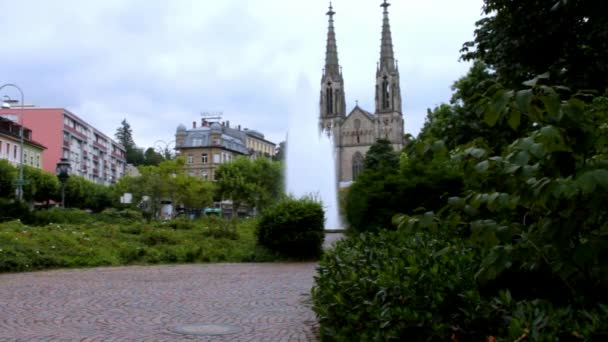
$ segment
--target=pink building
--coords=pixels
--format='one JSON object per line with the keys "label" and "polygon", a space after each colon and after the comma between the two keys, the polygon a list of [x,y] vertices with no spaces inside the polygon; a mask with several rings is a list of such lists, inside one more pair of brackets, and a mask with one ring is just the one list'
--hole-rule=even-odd
{"label": "pink building", "polygon": [[[42,169],[55,174],[56,165],[62,157],[70,160],[72,168],[72,174],[80,176],[100,184],[112,184],[125,175],[126,153],[124,147],[96,129],[74,114],[63,108],[49,108],[27,107],[24,110],[23,122],[25,127],[31,129],[37,140],[47,148],[44,152]],[[21,108],[16,107],[11,109],[0,109],[0,116],[12,116],[21,114]]]}

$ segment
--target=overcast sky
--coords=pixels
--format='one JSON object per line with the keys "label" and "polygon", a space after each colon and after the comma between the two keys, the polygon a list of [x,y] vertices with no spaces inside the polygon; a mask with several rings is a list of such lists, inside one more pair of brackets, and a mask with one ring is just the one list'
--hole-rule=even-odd
{"label": "overcast sky", "polygon": [[[52,107],[65,107],[113,138],[122,119],[126,118],[133,128],[135,141],[140,146],[151,146],[158,140],[173,141],[176,128],[180,123],[190,127],[203,111],[223,111],[224,120],[260,131],[274,143],[283,140],[287,131],[288,115],[295,108],[310,108],[301,103],[296,88],[299,79],[305,76],[317,94],[324,61],[328,1],[322,0],[105,0],[101,1],[65,0],[0,0],[0,83],[15,83],[23,89],[27,103]],[[423,124],[427,108],[449,100],[452,82],[466,73],[469,64],[458,61],[461,44],[473,38],[474,24],[480,17],[482,0],[393,0],[389,9],[395,53],[400,69],[405,131],[416,135]],[[358,100],[361,107],[373,112],[375,66],[378,59],[382,13],[379,0],[333,0],[340,63],[343,68],[348,112]],[[17,98],[13,91],[5,88],[2,93]],[[310,117],[317,121],[318,109]]]}

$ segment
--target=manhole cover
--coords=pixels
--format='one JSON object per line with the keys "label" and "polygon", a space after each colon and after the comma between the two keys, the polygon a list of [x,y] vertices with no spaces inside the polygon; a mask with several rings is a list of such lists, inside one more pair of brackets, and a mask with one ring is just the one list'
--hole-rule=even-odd
{"label": "manhole cover", "polygon": [[229,325],[205,324],[185,324],[179,325],[169,328],[170,331],[177,333],[189,335],[210,336],[225,335],[237,333],[243,331],[240,327]]}

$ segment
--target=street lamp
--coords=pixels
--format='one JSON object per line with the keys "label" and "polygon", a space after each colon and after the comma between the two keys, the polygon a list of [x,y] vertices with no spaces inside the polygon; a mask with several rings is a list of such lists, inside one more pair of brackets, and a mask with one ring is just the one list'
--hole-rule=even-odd
{"label": "street lamp", "polygon": [[61,198],[62,207],[65,208],[65,185],[70,176],[72,170],[71,165],[67,158],[61,158],[60,162],[57,163],[56,170],[56,174],[58,178],[61,183],[61,194],[62,200]]}
{"label": "street lamp", "polygon": [[[0,87],[0,91],[6,87],[12,87],[18,90],[21,96],[21,104],[20,127],[20,148],[19,171],[19,177],[17,181],[17,185],[18,189],[17,197],[20,202],[23,198],[24,172],[24,137],[23,125],[24,105],[24,94],[20,87],[14,84],[5,84]],[[6,109],[10,109],[10,103],[16,102],[10,99],[7,101],[5,100],[2,105],[2,108]]]}
{"label": "street lamp", "polygon": [[154,147],[157,151],[159,153],[166,159],[164,160],[168,160],[172,159],[172,154],[169,147],[173,144],[173,149],[175,149],[175,140],[170,140],[172,141],[167,142],[163,140],[158,140],[154,142]]}

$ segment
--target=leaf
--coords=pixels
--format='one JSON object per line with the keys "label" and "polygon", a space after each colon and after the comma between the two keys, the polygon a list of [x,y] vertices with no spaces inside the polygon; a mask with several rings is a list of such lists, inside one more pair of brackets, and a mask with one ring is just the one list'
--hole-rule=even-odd
{"label": "leaf", "polygon": [[540,98],[544,105],[546,110],[549,117],[555,120],[557,120],[561,119],[560,112],[560,100],[557,94],[553,93],[546,96],[543,96]]}
{"label": "leaf", "polygon": [[509,126],[514,130],[515,130],[519,127],[521,119],[521,112],[517,110],[513,110],[515,111],[511,111],[510,116],[508,122]]}
{"label": "leaf", "polygon": [[520,152],[516,154],[513,160],[513,163],[522,166],[527,165],[529,161],[529,153],[526,151],[520,151]]}
{"label": "leaf", "polygon": [[532,89],[527,89],[519,91],[518,91],[515,96],[515,100],[518,110],[523,113],[528,113],[530,109],[531,100],[532,100],[533,93]]}
{"label": "leaf", "polygon": [[491,127],[495,125],[499,118],[499,112],[496,111],[492,108],[488,107],[488,108],[484,113],[484,120],[487,125]]}
{"label": "leaf", "polygon": [[433,256],[435,258],[443,255],[447,253],[451,250],[451,246],[448,246],[436,252]]}
{"label": "leaf", "polygon": [[489,163],[488,160],[485,160],[479,163],[475,166],[476,171],[480,173],[483,173],[487,171],[489,167]]}

